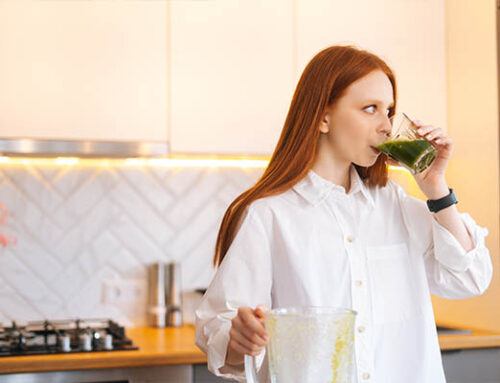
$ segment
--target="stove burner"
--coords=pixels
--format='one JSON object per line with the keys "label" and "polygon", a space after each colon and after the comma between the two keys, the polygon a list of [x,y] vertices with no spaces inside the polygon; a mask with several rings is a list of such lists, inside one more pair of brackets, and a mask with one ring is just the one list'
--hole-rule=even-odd
{"label": "stove burner", "polygon": [[20,326],[14,322],[8,327],[0,326],[0,356],[10,356],[69,353],[100,351],[138,350],[133,344],[131,340],[126,337],[124,328],[110,319],[77,319],[75,320],[62,320],[29,322],[24,326]]}

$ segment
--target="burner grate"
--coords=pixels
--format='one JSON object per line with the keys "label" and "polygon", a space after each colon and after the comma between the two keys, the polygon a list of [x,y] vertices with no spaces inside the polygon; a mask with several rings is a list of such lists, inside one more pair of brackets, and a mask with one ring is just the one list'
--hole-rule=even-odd
{"label": "burner grate", "polygon": [[25,325],[20,326],[14,322],[8,327],[0,326],[0,356],[12,356],[91,352],[137,350],[130,339],[126,337],[124,328],[110,319],[77,319],[73,320],[61,320],[29,322]]}

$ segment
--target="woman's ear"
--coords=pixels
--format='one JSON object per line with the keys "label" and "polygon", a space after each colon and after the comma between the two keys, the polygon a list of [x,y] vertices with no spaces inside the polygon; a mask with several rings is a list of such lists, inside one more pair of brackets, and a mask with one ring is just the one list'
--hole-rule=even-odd
{"label": "woman's ear", "polygon": [[320,132],[325,134],[329,133],[330,129],[329,122],[330,124],[330,117],[329,112],[325,112],[323,115],[322,119],[319,126]]}

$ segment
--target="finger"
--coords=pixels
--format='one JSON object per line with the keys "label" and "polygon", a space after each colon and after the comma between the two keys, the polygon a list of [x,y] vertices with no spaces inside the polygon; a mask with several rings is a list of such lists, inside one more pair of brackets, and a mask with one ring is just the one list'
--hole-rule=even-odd
{"label": "finger", "polygon": [[431,125],[420,125],[416,130],[417,134],[421,135],[419,136],[424,136],[433,130],[434,130],[434,127]]}
{"label": "finger", "polygon": [[259,330],[263,332],[261,333],[260,333],[256,331],[245,326],[244,326],[240,329],[239,330],[250,342],[261,345],[265,345],[269,339],[269,336],[265,330],[265,328],[263,324],[261,324]]}
{"label": "finger", "polygon": [[443,129],[434,127],[429,125],[430,126],[423,126],[417,129],[417,131],[416,131],[419,136],[424,137],[428,140],[430,141],[438,137],[439,137],[445,136]]}
{"label": "finger", "polygon": [[266,345],[269,338],[263,338],[253,331],[252,331],[247,328],[240,322],[236,322],[232,327],[236,333],[237,332],[242,337],[244,337],[247,343],[254,344],[261,346],[265,346]]}
{"label": "finger", "polygon": [[429,133],[425,134],[425,138],[430,141],[437,138],[442,137],[445,135],[443,130],[439,128],[432,130]]}
{"label": "finger", "polygon": [[233,338],[234,339],[230,339],[230,347],[236,351],[238,353],[242,355],[247,355],[256,356],[260,354],[260,351],[253,351],[248,349],[242,345],[235,339]]}
{"label": "finger", "polygon": [[425,125],[419,120],[412,120],[412,123],[418,127]]}
{"label": "finger", "polygon": [[248,340],[250,342],[261,344],[261,342],[267,342],[269,338],[267,332],[264,327],[263,323],[261,323],[256,319],[254,319],[258,324],[260,330],[263,335],[262,335],[253,329],[248,327],[248,326],[239,315],[232,320],[232,327],[236,329],[240,333],[245,336]]}
{"label": "finger", "polygon": [[239,316],[242,322],[242,324],[245,329],[245,334],[250,333],[251,339],[252,339],[254,333],[264,339],[268,336],[267,332],[264,326],[263,321],[258,319],[253,312],[253,310],[247,311],[249,310],[242,310]]}
{"label": "finger", "polygon": [[439,137],[441,138],[437,138],[434,142],[439,145],[442,146],[452,146],[453,142],[453,140],[449,137]]}
{"label": "finger", "polygon": [[263,305],[257,305],[256,310],[255,308],[254,313],[257,317],[262,318],[264,318],[265,313],[270,310]]}
{"label": "finger", "polygon": [[235,339],[243,346],[249,350],[254,351],[258,351],[256,350],[261,349],[267,345],[267,342],[261,341],[255,343],[251,341],[244,335],[232,327],[230,330],[230,336]]}

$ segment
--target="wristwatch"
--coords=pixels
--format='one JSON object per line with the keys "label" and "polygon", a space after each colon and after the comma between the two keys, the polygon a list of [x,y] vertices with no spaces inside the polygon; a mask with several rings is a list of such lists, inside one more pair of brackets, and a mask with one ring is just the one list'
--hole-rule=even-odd
{"label": "wristwatch", "polygon": [[452,205],[458,203],[458,201],[454,193],[453,189],[449,188],[449,194],[446,196],[436,200],[427,200],[427,205],[430,211],[435,213]]}

